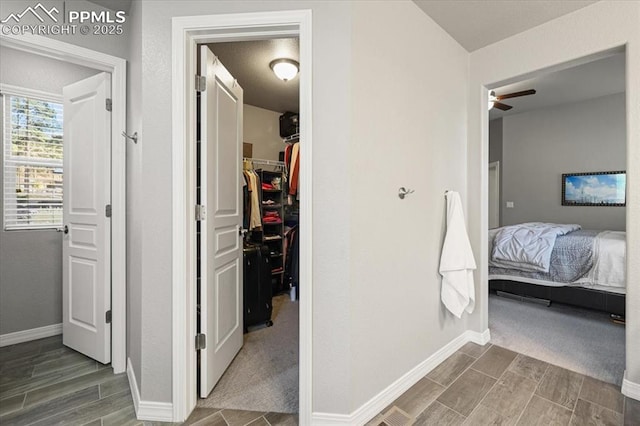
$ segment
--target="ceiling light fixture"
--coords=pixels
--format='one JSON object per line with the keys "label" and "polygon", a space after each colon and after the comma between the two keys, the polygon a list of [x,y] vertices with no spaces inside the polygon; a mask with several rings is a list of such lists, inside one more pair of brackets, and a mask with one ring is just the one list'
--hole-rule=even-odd
{"label": "ceiling light fixture", "polygon": [[270,67],[278,78],[286,82],[286,81],[290,80],[296,76],[298,72],[299,68],[299,63],[291,59],[283,58],[278,59],[274,60],[270,63]]}
{"label": "ceiling light fixture", "polygon": [[490,110],[494,108],[495,103],[497,100],[494,90],[489,92],[488,109]]}

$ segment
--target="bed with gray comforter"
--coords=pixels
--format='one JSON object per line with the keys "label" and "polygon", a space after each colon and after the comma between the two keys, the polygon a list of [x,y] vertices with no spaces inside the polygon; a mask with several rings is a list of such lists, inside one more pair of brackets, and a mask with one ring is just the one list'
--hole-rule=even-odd
{"label": "bed with gray comforter", "polygon": [[[602,309],[612,312],[617,310],[608,308],[606,302],[608,295],[619,296],[616,303],[624,305],[625,281],[625,259],[626,243],[625,232],[615,231],[583,230],[579,225],[566,225],[536,222],[521,224],[489,230],[489,272],[490,288],[508,291],[515,289],[520,294],[527,292],[534,293],[539,297],[552,294],[552,290],[535,288],[531,286],[544,286],[548,288],[562,288],[565,303],[571,303],[569,288],[592,291],[597,299],[602,299]],[[507,286],[511,281],[520,285]],[[589,293],[582,291],[580,298]]]}

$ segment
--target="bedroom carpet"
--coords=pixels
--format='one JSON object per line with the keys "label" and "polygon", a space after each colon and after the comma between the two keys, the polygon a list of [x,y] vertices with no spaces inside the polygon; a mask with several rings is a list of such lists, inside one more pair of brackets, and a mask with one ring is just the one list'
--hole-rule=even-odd
{"label": "bedroom carpet", "polygon": [[621,385],[625,367],[625,327],[611,322],[607,314],[553,303],[550,307],[507,299],[491,294],[489,298],[489,326],[491,334],[491,343],[561,367],[617,385]]}
{"label": "bedroom carpet", "polygon": [[290,300],[288,295],[280,295],[273,298],[273,327],[258,326],[244,336],[244,345],[208,398],[198,400],[197,406],[202,407],[284,413],[298,413],[298,354],[299,304]]}

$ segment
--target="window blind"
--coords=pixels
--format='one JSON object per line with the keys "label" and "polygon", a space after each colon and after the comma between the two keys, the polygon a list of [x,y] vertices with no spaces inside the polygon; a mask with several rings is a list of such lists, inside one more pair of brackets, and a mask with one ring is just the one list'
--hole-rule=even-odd
{"label": "window blind", "polygon": [[4,93],[4,169],[4,229],[32,229],[58,227],[62,225],[63,179],[63,107],[61,103],[24,96]]}

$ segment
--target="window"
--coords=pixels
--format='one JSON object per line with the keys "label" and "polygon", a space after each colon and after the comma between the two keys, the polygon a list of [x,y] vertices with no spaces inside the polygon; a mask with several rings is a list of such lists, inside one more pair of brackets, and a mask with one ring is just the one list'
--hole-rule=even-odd
{"label": "window", "polygon": [[54,96],[38,96],[15,88],[9,89],[3,86],[4,136],[3,140],[4,158],[3,170],[4,178],[4,226],[5,230],[26,229],[37,229],[58,227],[62,225],[63,179],[63,107],[61,101]]}

